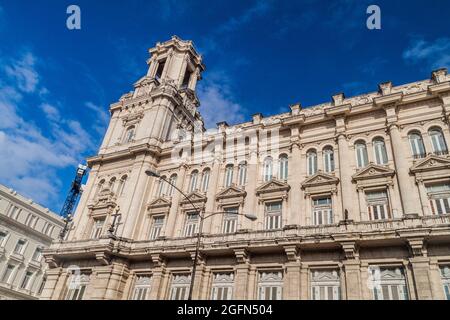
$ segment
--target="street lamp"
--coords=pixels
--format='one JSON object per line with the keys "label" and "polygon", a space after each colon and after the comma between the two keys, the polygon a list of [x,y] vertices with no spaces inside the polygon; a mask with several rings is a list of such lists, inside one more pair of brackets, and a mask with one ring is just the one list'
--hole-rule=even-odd
{"label": "street lamp", "polygon": [[[191,201],[185,193],[174,185],[169,181],[162,177],[156,172],[151,170],[146,170],[145,173],[149,176],[156,177],[161,179],[173,187],[182,194],[187,201],[192,205],[198,214],[200,219],[199,224],[199,229],[197,235],[195,252],[193,264],[192,269],[191,281],[189,291],[188,300],[192,300],[193,286],[194,286],[196,270],[200,248],[201,240],[202,237],[203,221],[208,218],[215,215],[222,214],[229,214],[230,212],[221,211],[217,212],[208,213],[207,215],[201,210],[191,202]],[[257,218],[257,216],[253,214],[234,213],[234,214],[243,216],[251,221],[255,221]]]}

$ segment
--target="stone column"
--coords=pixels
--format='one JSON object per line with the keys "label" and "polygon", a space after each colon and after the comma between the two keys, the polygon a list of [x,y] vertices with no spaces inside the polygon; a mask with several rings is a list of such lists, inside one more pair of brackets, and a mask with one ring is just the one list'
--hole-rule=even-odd
{"label": "stone column", "polygon": [[305,220],[304,225],[308,226],[312,225],[313,222],[312,217],[312,211],[311,196],[309,193],[305,192],[305,203],[304,222]]}
{"label": "stone column", "polygon": [[300,299],[302,300],[306,300],[310,299],[309,279],[309,270],[308,265],[304,264],[305,263],[300,263]]}
{"label": "stone column", "polygon": [[244,300],[248,299],[248,288],[249,276],[250,266],[248,257],[245,249],[235,249],[235,253],[237,262],[236,268],[235,287],[235,300]]}
{"label": "stone column", "polygon": [[332,205],[333,223],[338,223],[340,219],[339,220],[339,216],[338,211],[339,213],[338,204],[337,206],[338,202],[337,190],[332,190],[331,194],[332,200]]}
{"label": "stone column", "polygon": [[[203,285],[205,274],[205,261],[201,254],[201,252],[198,257],[195,275],[195,279],[193,287],[192,298],[193,300],[197,300],[201,299],[201,293],[203,289]],[[191,257],[193,262],[195,256],[195,252],[191,252]]]}
{"label": "stone column", "polygon": [[368,220],[366,209],[366,203],[365,199],[364,190],[362,187],[358,187],[357,190],[358,194],[359,208],[360,213],[359,218],[360,216],[360,221]]}
{"label": "stone column", "polygon": [[64,273],[62,268],[53,268],[55,269],[50,269],[46,271],[46,280],[45,285],[40,297],[41,300],[57,300],[62,298],[62,290],[65,286],[58,286],[58,282],[65,283],[67,279],[67,275]]}
{"label": "stone column", "polygon": [[431,285],[433,299],[438,300],[444,300],[446,299],[443,288],[442,284],[441,273],[440,267],[437,261],[437,259],[430,259],[430,268],[429,273]]}
{"label": "stone column", "polygon": [[286,274],[284,280],[284,285],[285,291],[283,295],[283,300],[296,300],[300,299],[300,265],[301,267],[300,259],[296,245],[292,246],[285,246],[284,250],[289,261],[285,264],[286,270]]}
{"label": "stone column", "polygon": [[415,198],[415,193],[411,185],[411,179],[409,175],[409,166],[404,155],[406,151],[402,150],[403,144],[400,135],[398,126],[395,124],[391,124],[389,127],[389,133],[392,143],[392,152],[394,156],[394,160],[396,172],[403,210],[403,214],[410,214],[417,213],[417,208]]}
{"label": "stone column", "polygon": [[247,290],[248,294],[247,298],[250,300],[254,300],[257,299],[257,296],[255,292],[256,287],[257,275],[257,270],[255,266],[249,266],[250,270],[249,269],[248,284],[248,288]]}
{"label": "stone column", "polygon": [[432,215],[432,213],[429,207],[429,202],[426,188],[422,179],[416,179],[417,184],[419,192],[420,200],[422,208],[422,211],[424,216],[428,215]]}
{"label": "stone column", "polygon": [[349,214],[348,217],[351,220],[356,220],[356,215],[353,209],[353,203],[352,199],[353,195],[352,180],[352,175],[351,168],[349,165],[349,152],[348,143],[346,137],[343,133],[339,133],[337,139],[338,139],[339,167],[340,180],[342,203],[342,209],[340,217],[342,220],[344,217],[344,212],[346,208]]}
{"label": "stone column", "polygon": [[113,263],[111,267],[110,275],[107,287],[104,298],[106,300],[120,300],[123,295],[125,286],[129,275],[129,271],[126,265],[119,263]]}
{"label": "stone column", "polygon": [[163,285],[163,281],[165,276],[166,270],[165,262],[159,254],[154,254],[156,255],[152,255],[152,260],[155,267],[152,270],[152,279],[151,288],[149,296],[149,300],[168,299],[164,294]]}
{"label": "stone column", "polygon": [[301,157],[300,147],[299,147],[298,143],[294,143],[292,146],[291,156],[289,160],[289,171],[288,182],[291,188],[290,193],[290,215],[287,223],[297,225],[301,224],[300,215],[301,217],[301,187],[300,183],[301,179],[301,169],[299,165]]}
{"label": "stone column", "polygon": [[394,188],[394,184],[393,182],[389,184],[389,197],[391,201],[393,217],[396,218],[401,218],[402,216],[401,209],[401,203],[398,197],[398,191]]}
{"label": "stone column", "polygon": [[355,241],[351,240],[347,241],[342,241],[340,242],[342,246],[346,259],[343,263],[345,272],[346,288],[346,295],[348,300],[358,300],[362,299],[361,284],[361,263],[359,259],[359,254],[357,245]]}
{"label": "stone column", "polygon": [[430,300],[434,299],[432,292],[431,284],[430,269],[430,262],[428,257],[413,257],[408,260],[411,264],[412,268],[416,294],[418,300]]}

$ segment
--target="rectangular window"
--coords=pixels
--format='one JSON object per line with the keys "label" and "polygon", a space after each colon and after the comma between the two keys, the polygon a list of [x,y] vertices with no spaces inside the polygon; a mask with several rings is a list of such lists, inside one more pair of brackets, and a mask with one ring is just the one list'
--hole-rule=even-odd
{"label": "rectangular window", "polygon": [[173,300],[186,300],[188,297],[191,278],[191,274],[176,274],[178,275],[173,275],[171,289],[170,299]]}
{"label": "rectangular window", "polygon": [[282,271],[265,271],[259,273],[258,290],[258,296],[259,300],[281,300],[282,298],[283,279],[283,275]]}
{"label": "rectangular window", "polygon": [[4,232],[0,231],[0,248],[4,246],[4,243],[7,236],[6,232]]}
{"label": "rectangular window", "polygon": [[408,300],[408,292],[403,268],[399,267],[389,268],[369,267],[369,281],[371,285],[373,293],[374,300]]}
{"label": "rectangular window", "polygon": [[9,211],[9,212],[8,216],[13,219],[17,220],[19,217],[20,211],[18,207],[14,206],[12,206]]}
{"label": "rectangular window", "polygon": [[282,228],[282,203],[280,202],[274,202],[272,203],[267,203],[265,206],[265,229],[268,230],[278,229]]}
{"label": "rectangular window", "polygon": [[188,212],[186,216],[185,232],[185,236],[187,237],[194,236],[197,232],[199,220],[200,218],[198,213],[196,212]]}
{"label": "rectangular window", "polygon": [[160,80],[162,76],[164,69],[165,63],[165,59],[160,61],[159,60],[158,65],[155,77],[156,79]]}
{"label": "rectangular window", "polygon": [[324,197],[320,198],[312,199],[313,203],[313,224],[316,225],[321,225],[332,224],[333,222],[332,205],[332,201],[330,197]]}
{"label": "rectangular window", "polygon": [[390,219],[391,217],[387,192],[385,191],[376,191],[374,192],[366,192],[366,197],[368,212],[368,216],[369,220],[381,220]]}
{"label": "rectangular window", "polygon": [[430,203],[431,210],[434,215],[450,214],[450,184],[438,184],[434,185],[427,186],[427,192]]}
{"label": "rectangular window", "polygon": [[450,300],[450,266],[445,266],[441,267],[441,276],[443,287],[444,293],[446,300]]}
{"label": "rectangular window", "polygon": [[88,283],[89,285],[90,276],[87,274],[72,274],[69,280],[68,287],[68,289],[65,300],[82,300],[84,296]]}
{"label": "rectangular window", "polygon": [[33,276],[33,272],[27,271],[25,274],[24,278],[21,285],[21,289],[29,289],[30,283],[31,285],[31,280]]}
{"label": "rectangular window", "polygon": [[225,208],[224,210],[226,213],[223,218],[223,233],[232,233],[236,232],[237,227],[238,215],[238,207],[233,207],[231,208]]}
{"label": "rectangular window", "polygon": [[29,214],[25,223],[28,226],[32,228],[34,227],[36,219],[36,216],[35,216],[31,214]]}
{"label": "rectangular window", "polygon": [[94,223],[91,238],[94,239],[98,239],[100,238],[102,234],[103,228],[105,222],[105,218],[101,218],[103,219],[94,219]]}
{"label": "rectangular window", "polygon": [[137,276],[134,290],[133,295],[133,300],[146,300],[151,287],[151,277],[147,275],[140,275],[138,276]]}
{"label": "rectangular window", "polygon": [[41,295],[46,283],[46,279],[47,280],[45,276],[44,276],[39,287],[37,294],[40,295]]}
{"label": "rectangular window", "polygon": [[2,277],[1,282],[8,284],[10,284],[12,281],[12,275],[15,269],[15,266],[13,265],[7,265],[7,266]]}
{"label": "rectangular window", "polygon": [[23,251],[25,247],[26,241],[24,240],[19,240],[16,245],[14,249],[14,253],[19,254],[23,254]]}
{"label": "rectangular window", "polygon": [[234,273],[214,273],[213,277],[213,281],[211,299],[214,300],[231,300],[232,298],[234,282]]}
{"label": "rectangular window", "polygon": [[313,270],[311,273],[311,300],[340,300],[340,282],[339,271],[331,269],[329,270]]}
{"label": "rectangular window", "polygon": [[33,255],[32,260],[40,262],[42,258],[42,249],[40,248],[36,248],[36,249]]}
{"label": "rectangular window", "polygon": [[152,225],[150,233],[150,240],[154,240],[160,237],[162,230],[164,226],[165,216],[153,216],[152,220]]}

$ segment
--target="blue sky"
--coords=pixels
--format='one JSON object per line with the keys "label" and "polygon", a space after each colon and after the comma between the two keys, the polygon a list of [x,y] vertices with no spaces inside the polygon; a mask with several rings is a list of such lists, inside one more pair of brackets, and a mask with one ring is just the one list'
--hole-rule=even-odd
{"label": "blue sky", "polygon": [[[71,183],[77,163],[96,153],[108,122],[108,106],[131,89],[134,82],[146,73],[147,50],[157,42],[167,40],[173,35],[192,40],[203,55],[207,69],[198,87],[202,113],[209,127],[222,120],[234,123],[250,119],[251,114],[258,112],[268,115],[289,111],[288,105],[299,101],[304,107],[329,101],[332,94],[343,91],[347,96],[376,90],[378,83],[390,80],[397,84],[428,78],[432,69],[450,66],[450,1],[442,0],[414,1],[314,1],[273,1],[269,0],[235,1],[132,1],[81,0],[65,1],[43,0],[37,1],[0,1],[0,182],[59,212]],[[71,3],[81,7],[81,30],[70,31],[66,27],[66,9]],[[367,30],[366,25],[366,9],[371,3],[381,7],[381,30]]]}

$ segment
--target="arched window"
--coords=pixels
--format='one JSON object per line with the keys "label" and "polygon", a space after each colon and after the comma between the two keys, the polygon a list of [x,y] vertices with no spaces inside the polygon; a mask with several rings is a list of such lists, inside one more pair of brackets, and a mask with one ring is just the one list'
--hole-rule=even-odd
{"label": "arched window", "polygon": [[157,195],[159,197],[165,195],[166,188],[166,184],[165,179],[166,181],[166,176],[162,176],[159,181],[159,183]]}
{"label": "arched window", "polygon": [[364,167],[368,165],[368,157],[366,145],[364,141],[360,140],[359,140],[355,143],[355,147],[357,162],[357,167],[360,168]]}
{"label": "arched window", "polygon": [[384,141],[382,138],[375,138],[373,141],[373,148],[374,152],[375,160],[378,165],[382,165],[387,164],[388,161],[386,149]]}
{"label": "arched window", "polygon": [[124,143],[128,143],[132,141],[134,137],[135,131],[135,127],[133,126],[131,126],[127,128],[124,138]]}
{"label": "arched window", "polygon": [[425,148],[422,137],[420,133],[416,131],[409,133],[408,136],[412,152],[413,157],[416,159],[420,158],[424,158],[426,154]]}
{"label": "arched window", "polygon": [[168,196],[172,196],[174,191],[174,187],[172,186],[176,186],[177,179],[177,175],[176,174],[172,174],[169,179],[170,184],[168,186],[167,194]]}
{"label": "arched window", "polygon": [[198,171],[196,170],[194,170],[191,174],[189,188],[189,192],[192,192],[196,190],[197,188]]}
{"label": "arched window", "polygon": [[225,181],[224,186],[226,187],[230,187],[232,185],[233,179],[233,166],[234,165],[230,164],[226,166],[225,171]]}
{"label": "arched window", "polygon": [[446,143],[441,129],[436,127],[429,129],[429,133],[431,140],[432,144],[434,153],[437,155],[441,155],[449,153],[448,152]]}
{"label": "arched window", "polygon": [[204,170],[202,175],[201,190],[202,192],[206,192],[209,186],[210,174],[210,169],[208,168]]}
{"label": "arched window", "polygon": [[317,172],[317,154],[315,150],[309,150],[307,153],[307,171],[308,175],[312,176],[313,175]]}
{"label": "arched window", "polygon": [[124,177],[123,175],[119,181],[119,184],[117,190],[117,195],[119,196],[123,195],[123,193],[125,185],[127,178],[127,177],[125,174]]}
{"label": "arched window", "polygon": [[279,158],[279,173],[278,175],[280,180],[287,180],[288,176],[288,157],[286,154],[282,154]]}
{"label": "arched window", "polygon": [[104,187],[105,181],[103,178],[98,184],[95,194],[95,196],[94,197],[98,195],[103,189]]}
{"label": "arched window", "polygon": [[268,156],[270,157],[266,157],[263,164],[263,178],[264,182],[266,182],[272,180],[273,172],[273,162],[272,157]]}
{"label": "arched window", "polygon": [[247,163],[244,161],[240,163],[238,169],[238,182],[240,186],[244,186],[246,184],[247,180]]}
{"label": "arched window", "polygon": [[114,192],[115,182],[116,184],[116,178],[114,177],[112,177],[109,182],[109,185],[108,185],[110,192]]}
{"label": "arched window", "polygon": [[334,152],[332,147],[328,146],[329,147],[325,147],[323,151],[324,169],[325,172],[333,172],[335,169],[334,156]]}

